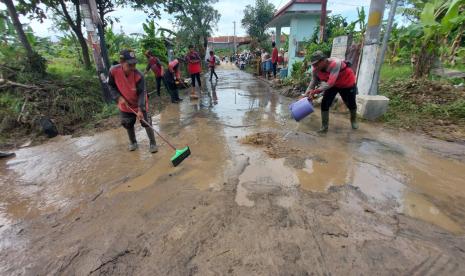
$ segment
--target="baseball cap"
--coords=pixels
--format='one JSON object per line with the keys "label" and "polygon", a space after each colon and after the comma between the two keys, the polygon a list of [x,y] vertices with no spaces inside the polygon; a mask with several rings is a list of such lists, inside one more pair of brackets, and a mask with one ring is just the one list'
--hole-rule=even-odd
{"label": "baseball cap", "polygon": [[120,52],[120,59],[128,63],[129,64],[136,64],[137,62],[137,60],[134,51],[126,49]]}
{"label": "baseball cap", "polygon": [[322,51],[316,51],[311,55],[311,59],[310,60],[312,65],[313,65],[320,61],[321,60],[325,59],[326,57]]}

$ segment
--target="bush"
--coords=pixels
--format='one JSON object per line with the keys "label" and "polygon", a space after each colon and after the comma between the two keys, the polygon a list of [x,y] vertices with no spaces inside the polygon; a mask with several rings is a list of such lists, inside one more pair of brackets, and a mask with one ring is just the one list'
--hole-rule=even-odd
{"label": "bush", "polygon": [[302,62],[298,61],[300,62],[295,62],[292,66],[292,70],[291,77],[295,85],[302,89],[305,89],[308,83],[306,82],[308,82],[307,78],[305,74],[306,70],[307,67],[305,66],[306,62]]}

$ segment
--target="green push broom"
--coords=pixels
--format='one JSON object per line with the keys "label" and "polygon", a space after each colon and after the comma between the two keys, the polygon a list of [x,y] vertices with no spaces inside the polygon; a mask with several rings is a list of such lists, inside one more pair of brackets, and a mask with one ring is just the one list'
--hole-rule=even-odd
{"label": "green push broom", "polygon": [[[171,157],[171,161],[172,163],[175,167],[178,165],[191,154],[190,149],[187,145],[185,148],[180,149],[176,149],[176,147],[174,146],[157,131],[153,126],[143,119],[142,118],[142,122],[143,122],[149,126],[158,136],[172,148],[175,152],[174,156]],[[136,116],[137,112],[128,105],[126,105]]]}

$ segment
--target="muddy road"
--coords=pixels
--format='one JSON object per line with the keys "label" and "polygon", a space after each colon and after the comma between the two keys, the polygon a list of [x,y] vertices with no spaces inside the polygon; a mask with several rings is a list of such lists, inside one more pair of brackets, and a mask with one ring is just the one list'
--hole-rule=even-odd
{"label": "muddy road", "polygon": [[150,155],[144,129],[138,129],[139,151],[128,153],[126,132],[120,128],[81,138],[59,137],[44,145],[18,150],[14,158],[0,161],[0,275],[397,275],[465,275],[465,146],[430,139],[412,134],[395,132],[363,123],[358,131],[351,131],[347,114],[331,114],[329,134],[323,136],[315,135],[320,123],[318,111],[298,124],[289,118],[288,107],[290,100],[270,91],[266,84],[241,71],[223,65],[218,70],[220,81],[215,85],[208,82],[199,101],[186,100],[180,105],[170,105],[160,114],[152,118],[157,128],[170,137],[177,146],[189,145],[193,154],[178,167],[173,168],[169,161],[172,151],[163,144],[158,154]]}

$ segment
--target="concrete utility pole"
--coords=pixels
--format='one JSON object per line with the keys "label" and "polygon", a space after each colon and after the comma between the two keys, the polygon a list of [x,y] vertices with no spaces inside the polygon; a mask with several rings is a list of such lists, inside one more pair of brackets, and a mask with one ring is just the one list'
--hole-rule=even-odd
{"label": "concrete utility pole", "polygon": [[385,56],[391,31],[397,6],[398,0],[393,0],[391,4],[388,20],[384,36],[383,37],[382,47],[377,60],[374,76],[369,93],[369,95],[377,95],[378,93],[378,88],[381,68],[384,61]]}
{"label": "concrete utility pole", "polygon": [[371,0],[366,33],[365,34],[365,38],[361,63],[360,69],[358,75],[358,81],[357,81],[359,93],[362,95],[369,95],[371,86],[373,81],[377,60],[378,55],[379,41],[381,26],[382,19],[384,14],[385,4],[386,0]]}
{"label": "concrete utility pole", "polygon": [[233,21],[234,27],[234,35],[233,39],[234,49],[234,54],[238,53],[237,52],[236,43],[236,23],[237,22]]}
{"label": "concrete utility pole", "polygon": [[320,25],[320,35],[319,42],[321,43],[324,41],[325,37],[325,29],[327,13],[327,0],[322,0],[321,2],[321,6]]}
{"label": "concrete utility pole", "polygon": [[111,98],[109,90],[106,82],[108,69],[109,69],[105,64],[105,59],[102,57],[100,44],[98,35],[95,27],[99,25],[100,19],[97,12],[95,0],[80,0],[80,3],[82,15],[88,36],[88,42],[92,50],[94,61],[96,65],[97,74],[101,85],[103,97],[106,102],[111,102]]}

